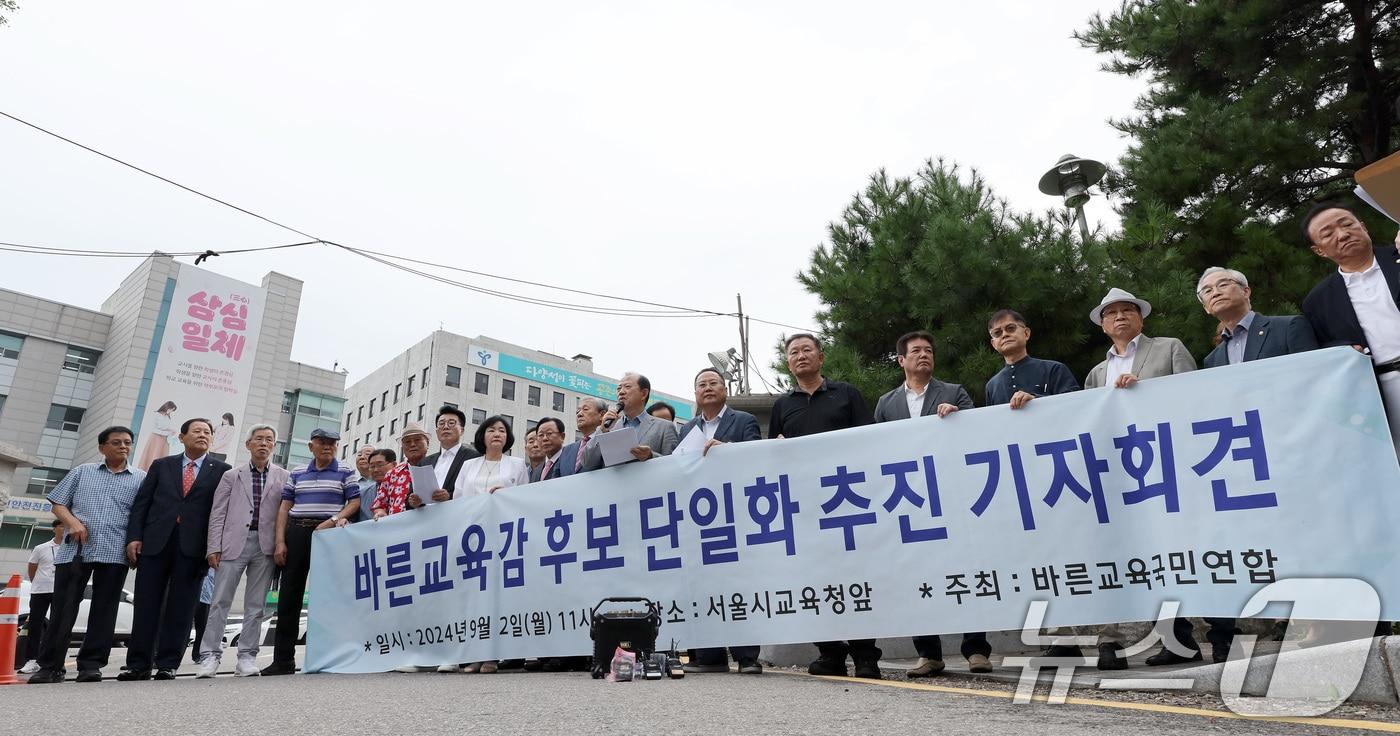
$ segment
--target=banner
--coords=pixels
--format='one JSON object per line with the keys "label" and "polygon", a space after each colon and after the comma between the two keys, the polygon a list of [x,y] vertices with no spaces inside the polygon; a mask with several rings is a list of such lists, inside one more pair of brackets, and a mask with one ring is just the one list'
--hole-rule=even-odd
{"label": "banner", "polygon": [[[1365,578],[1381,594],[1384,618],[1400,619],[1399,470],[1369,360],[1350,349],[1340,348],[1145,381],[1129,389],[1100,389],[1037,399],[1021,411],[998,406],[808,436],[719,446],[709,453],[656,459],[463,499],[314,535],[306,670],[369,673],[402,666],[589,653],[589,610],[604,596],[646,596],[662,604],[660,640],[688,647],[789,643],[1022,628],[1030,601],[1048,600],[1047,626],[1155,619],[1162,600],[1179,600],[1183,615],[1233,616],[1259,588],[1279,578],[1332,576]],[[1343,598],[1325,603],[1319,618],[1352,619],[1356,606]]]}
{"label": "banner", "polygon": [[210,453],[232,464],[243,449],[239,428],[247,423],[246,403],[253,372],[265,301],[265,289],[181,263],[143,413],[138,419],[141,435],[135,449],[139,458],[137,465],[144,470],[157,458],[182,451],[178,436],[180,426],[189,418],[200,417],[211,420],[215,431]]}

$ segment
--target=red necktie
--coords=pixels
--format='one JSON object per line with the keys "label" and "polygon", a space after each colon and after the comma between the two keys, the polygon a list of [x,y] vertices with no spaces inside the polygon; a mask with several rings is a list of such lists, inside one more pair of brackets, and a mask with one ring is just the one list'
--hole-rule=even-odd
{"label": "red necktie", "polygon": [[540,476],[540,480],[544,480],[548,479],[549,473],[555,463],[551,460],[547,460],[544,466]]}
{"label": "red necktie", "polygon": [[187,496],[191,489],[194,483],[196,474],[195,466],[195,462],[188,462],[185,467],[182,482],[182,496]]}
{"label": "red necktie", "polygon": [[583,437],[577,451],[575,467],[574,471],[576,474],[581,467],[582,459],[586,446],[590,439],[590,437]]}

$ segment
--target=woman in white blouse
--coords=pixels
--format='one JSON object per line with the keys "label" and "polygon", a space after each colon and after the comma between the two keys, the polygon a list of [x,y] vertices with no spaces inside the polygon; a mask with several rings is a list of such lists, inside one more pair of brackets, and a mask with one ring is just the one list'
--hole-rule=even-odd
{"label": "woman in white blouse", "polygon": [[[504,417],[497,415],[484,420],[475,432],[473,445],[482,456],[469,459],[463,465],[458,476],[466,482],[464,486],[460,484],[454,500],[475,495],[494,493],[504,488],[527,484],[529,465],[524,459],[505,455],[513,446],[514,436],[509,423]],[[467,664],[463,671],[469,673],[495,673],[498,669],[498,661],[488,661]],[[452,671],[456,668],[447,664],[438,671]]]}

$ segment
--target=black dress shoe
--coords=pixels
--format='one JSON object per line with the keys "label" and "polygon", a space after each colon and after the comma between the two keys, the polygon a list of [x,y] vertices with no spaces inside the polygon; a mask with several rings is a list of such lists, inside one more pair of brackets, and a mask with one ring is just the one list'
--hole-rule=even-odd
{"label": "black dress shoe", "polygon": [[260,673],[263,676],[269,676],[290,675],[295,673],[295,665],[287,663],[278,663],[274,663],[262,669]]}
{"label": "black dress shoe", "polygon": [[154,680],[162,681],[175,679],[175,670],[167,668],[162,668],[157,670],[154,676]]}
{"label": "black dress shoe", "polygon": [[823,676],[847,676],[848,673],[844,661],[838,661],[821,657],[809,664],[808,670],[809,674]]}
{"label": "black dress shoe", "polygon": [[858,678],[873,679],[884,679],[878,665],[878,661],[856,661],[854,665],[854,677]]}
{"label": "black dress shoe", "polygon": [[103,676],[100,670],[81,670],[77,676],[75,681],[79,683],[101,682],[103,680]]}
{"label": "black dress shoe", "polygon": [[543,663],[541,659],[526,659],[523,665],[523,670],[531,672],[539,671],[542,669]]}
{"label": "black dress shoe", "polygon": [[1127,669],[1128,663],[1126,659],[1121,655],[1123,647],[1115,643],[1107,643],[1099,646],[1099,653],[1097,667],[1100,670],[1120,670]]}
{"label": "black dress shoe", "polygon": [[1216,646],[1212,648],[1212,661],[1217,664],[1224,663],[1229,659],[1230,647],[1224,647]]}
{"label": "black dress shoe", "polygon": [[1044,650],[1041,655],[1042,657],[1065,658],[1081,658],[1082,654],[1078,647],[1063,645],[1052,645]]}
{"label": "black dress shoe", "polygon": [[148,668],[141,670],[129,670],[121,672],[117,677],[117,681],[139,681],[152,679],[152,672]]}
{"label": "black dress shoe", "polygon": [[1161,666],[1179,664],[1183,664],[1196,661],[1201,661],[1203,658],[1200,649],[1194,650],[1193,656],[1188,657],[1180,655],[1166,648],[1146,659],[1147,666]]}
{"label": "black dress shoe", "polygon": [[64,682],[66,675],[65,671],[51,670],[40,670],[27,679],[28,684],[45,684],[60,683]]}
{"label": "black dress shoe", "polygon": [[763,670],[761,663],[756,659],[749,659],[747,658],[738,660],[738,671],[742,674],[762,674]]}
{"label": "black dress shoe", "polygon": [[541,669],[545,672],[557,673],[567,671],[568,665],[564,658],[547,658],[542,661]]}

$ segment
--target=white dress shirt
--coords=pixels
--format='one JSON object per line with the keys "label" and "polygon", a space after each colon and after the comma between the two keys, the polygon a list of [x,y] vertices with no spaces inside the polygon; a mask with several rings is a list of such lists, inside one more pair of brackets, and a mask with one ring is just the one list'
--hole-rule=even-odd
{"label": "white dress shirt", "polygon": [[439,487],[451,491],[455,489],[446,489],[445,482],[456,454],[461,447],[460,443],[450,448],[443,448],[434,467],[434,471]]}
{"label": "white dress shirt", "polygon": [[701,431],[702,430],[707,441],[714,439],[722,419],[727,411],[727,404],[721,407],[721,411],[717,414],[713,420],[706,420],[702,414],[699,423]]}
{"label": "white dress shirt", "polygon": [[928,389],[927,383],[922,390],[916,392],[905,381],[903,388],[909,412],[911,418],[920,416],[923,406],[925,395]]}
{"label": "white dress shirt", "polygon": [[1116,354],[1115,347],[1110,347],[1107,353],[1107,360],[1105,382],[1105,387],[1112,387],[1116,386],[1117,379],[1122,375],[1131,373],[1141,333],[1130,341],[1123,355]]}
{"label": "white dress shirt", "polygon": [[1400,357],[1400,313],[1378,261],[1373,258],[1370,267],[1359,273],[1340,272],[1371,352],[1372,361],[1377,364],[1393,361]]}

